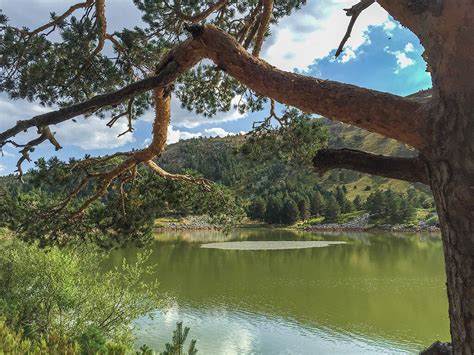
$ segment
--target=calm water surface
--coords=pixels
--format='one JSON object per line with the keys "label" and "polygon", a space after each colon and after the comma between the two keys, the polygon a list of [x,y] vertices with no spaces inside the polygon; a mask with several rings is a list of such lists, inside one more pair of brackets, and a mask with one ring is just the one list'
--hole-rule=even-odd
{"label": "calm water surface", "polygon": [[[350,354],[413,353],[436,340],[449,340],[449,334],[442,246],[439,236],[419,235],[410,236],[349,233],[339,234],[328,234],[259,229],[240,229],[227,236],[218,232],[176,232],[157,235],[152,254],[162,291],[172,298],[170,306],[155,313],[153,319],[146,318],[137,320],[137,344],[146,343],[157,350],[163,350],[163,344],[170,340],[177,320],[192,328],[189,337],[197,340],[199,354]],[[201,243],[229,241],[294,240],[320,240],[343,241],[347,243],[321,248],[286,250],[225,250],[200,248]],[[124,257],[133,261],[137,249],[114,251],[112,263],[119,263]]]}

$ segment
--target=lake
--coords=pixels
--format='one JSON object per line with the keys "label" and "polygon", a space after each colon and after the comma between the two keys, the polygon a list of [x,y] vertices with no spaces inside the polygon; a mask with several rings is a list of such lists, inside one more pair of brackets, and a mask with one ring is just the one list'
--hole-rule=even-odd
{"label": "lake", "polygon": [[[155,313],[153,319],[145,318],[136,321],[137,344],[147,344],[156,350],[164,350],[164,344],[170,340],[177,321],[181,321],[191,328],[188,339],[197,339],[198,354],[374,354],[415,353],[436,340],[449,340],[448,310],[441,238],[427,234],[403,235],[356,233],[314,233],[267,229],[237,229],[231,235],[210,231],[169,232],[158,234],[152,246],[152,257],[163,293],[172,299],[166,308]],[[227,250],[201,247],[202,244],[227,241],[329,241],[346,242],[320,247],[274,250]],[[121,263],[121,259],[133,260],[138,249],[125,249],[112,252],[112,263]]]}

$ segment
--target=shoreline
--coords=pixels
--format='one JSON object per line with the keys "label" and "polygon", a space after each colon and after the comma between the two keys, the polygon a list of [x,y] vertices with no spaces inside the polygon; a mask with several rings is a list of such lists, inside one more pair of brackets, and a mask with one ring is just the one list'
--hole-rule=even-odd
{"label": "shoreline", "polygon": [[[441,233],[440,227],[405,227],[389,226],[385,227],[375,226],[360,227],[354,226],[349,226],[330,224],[324,224],[301,227],[296,226],[274,225],[246,223],[237,225],[234,229],[260,228],[277,229],[283,229],[295,231],[314,232],[356,232],[379,233],[431,233],[436,234]],[[218,231],[219,229],[211,225],[195,224],[187,224],[174,223],[164,226],[156,226],[153,231],[157,233],[171,231]]]}
{"label": "shoreline", "polygon": [[302,228],[300,229],[308,232],[315,231],[320,231],[343,232],[357,232],[380,233],[439,233],[441,232],[440,228],[436,227],[402,227],[398,227],[394,226],[386,228],[382,227],[357,227],[337,226],[316,225]]}

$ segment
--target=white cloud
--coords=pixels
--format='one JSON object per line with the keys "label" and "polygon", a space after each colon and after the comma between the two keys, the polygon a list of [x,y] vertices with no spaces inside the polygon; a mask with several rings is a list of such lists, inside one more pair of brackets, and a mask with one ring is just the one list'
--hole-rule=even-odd
{"label": "white cloud", "polygon": [[[183,131],[176,129],[171,125],[170,125],[168,130],[167,143],[168,144],[172,144],[177,142],[181,140],[184,140],[192,138],[196,138],[202,136],[202,134],[200,133],[195,133]],[[147,146],[151,141],[151,140],[146,144]]]}
{"label": "white cloud", "polygon": [[407,43],[407,44],[402,51],[398,50],[399,51],[392,51],[388,48],[390,47],[385,47],[385,52],[386,52],[393,55],[396,59],[397,67],[394,72],[394,73],[398,74],[402,70],[406,68],[415,64],[417,62],[413,59],[408,57],[407,53],[413,52],[415,49],[412,43]]}
{"label": "white cloud", "polygon": [[0,166],[0,173],[2,173],[6,171],[6,166],[2,165],[1,163]]}
{"label": "white cloud", "polygon": [[340,61],[343,63],[345,63],[351,60],[351,59],[355,59],[357,57],[356,54],[352,48],[346,48],[342,54]]}
{"label": "white cloud", "polygon": [[[220,127],[207,128],[203,130],[205,131],[194,133],[180,130],[176,129],[172,126],[170,126],[168,131],[168,135],[167,144],[172,144],[177,142],[183,140],[200,137],[225,137],[230,135],[241,134],[246,133],[242,131],[238,133],[233,132],[229,132],[224,129]],[[147,146],[151,141],[150,139],[146,139],[143,146]]]}
{"label": "white cloud", "polygon": [[409,42],[410,43],[407,43],[404,49],[404,51],[407,53],[416,51],[415,50],[415,48],[413,44]]}
{"label": "white cloud", "polygon": [[23,120],[31,118],[34,116],[47,112],[51,110],[50,108],[46,108],[34,103],[29,102],[26,100],[16,100],[10,99],[6,94],[2,93],[0,95],[0,131],[10,128],[19,120]]}
{"label": "white cloud", "polygon": [[[106,120],[102,120],[94,116],[85,119],[81,117],[77,117],[76,122],[68,121],[51,127],[52,131],[57,132],[56,137],[62,146],[76,146],[86,150],[95,149],[117,148],[126,144],[134,141],[132,133],[127,134],[119,138],[117,136],[127,129],[126,119],[117,121],[111,129],[106,126]],[[29,102],[25,100],[12,100],[3,94],[0,97],[0,131],[10,128],[19,120],[30,119],[36,115],[52,111],[56,108],[43,107],[37,104]],[[29,141],[37,136],[35,129],[30,129],[27,133],[23,133],[16,138],[19,143]]]}
{"label": "white cloud", "polygon": [[407,57],[406,53],[398,51],[394,53],[397,59],[397,64],[400,69],[403,69],[407,67],[415,64],[415,60],[412,59]]}
{"label": "white cloud", "polygon": [[[195,128],[205,124],[209,124],[233,121],[245,118],[246,115],[240,114],[233,106],[229,112],[222,112],[211,118],[200,115],[182,108],[179,99],[172,95],[171,106],[171,122],[174,127],[191,128]],[[150,122],[154,120],[153,112],[149,111],[144,115],[143,119],[148,122]],[[232,105],[236,104],[240,97],[235,97],[232,101]]]}
{"label": "white cloud", "polygon": [[108,149],[117,148],[129,143],[134,142],[134,138],[132,133],[128,133],[120,137],[117,136],[128,129],[126,119],[117,121],[111,128],[106,126],[106,121],[94,116],[86,118],[78,118],[77,122],[69,121],[62,123],[55,127],[56,136],[61,145],[76,146],[85,150],[98,149]]}
{"label": "white cloud", "polygon": [[[309,2],[298,14],[283,19],[276,28],[271,28],[273,35],[265,44],[263,57],[273,65],[284,70],[305,69],[316,60],[327,57],[331,51],[337,48],[345,33],[349,20],[342,9],[350,7],[354,4],[354,0],[333,0],[329,1],[319,1]],[[367,34],[370,26],[385,26],[392,29],[387,12],[376,3],[362,13],[355,25],[351,36],[346,45],[346,51],[352,51],[343,57],[346,62],[356,57],[356,50],[369,41]]]}
{"label": "white cloud", "polygon": [[204,132],[204,136],[209,137],[224,137],[229,135],[233,135],[235,133],[225,131],[223,128],[218,127],[214,127],[214,128],[205,129]]}
{"label": "white cloud", "polygon": [[392,32],[397,26],[398,25],[394,22],[390,20],[387,20],[383,25],[383,29],[385,32],[387,34],[391,36],[392,34]]}

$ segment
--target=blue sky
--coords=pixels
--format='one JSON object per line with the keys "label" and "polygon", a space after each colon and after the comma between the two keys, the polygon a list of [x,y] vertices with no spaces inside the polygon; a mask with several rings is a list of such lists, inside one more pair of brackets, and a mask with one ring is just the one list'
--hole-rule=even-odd
{"label": "blue sky", "polygon": [[[402,95],[406,95],[431,86],[431,80],[422,57],[423,49],[414,35],[388,16],[379,5],[375,4],[362,14],[355,27],[346,49],[339,59],[334,60],[334,53],[346,28],[348,20],[342,9],[350,6],[356,1],[344,0],[313,0],[301,10],[271,29],[272,34],[263,49],[263,58],[281,69],[298,72],[324,79],[329,79]],[[106,122],[94,117],[79,120],[76,124],[69,122],[53,128],[64,148],[56,153],[45,143],[32,154],[33,159],[43,156],[57,155],[64,160],[72,156],[80,157],[85,154],[102,155],[119,150],[123,151],[145,146],[150,136],[152,115],[148,114],[137,122],[133,133],[118,139],[117,134],[125,130],[125,120],[110,129],[104,126]],[[267,112],[255,113],[243,116],[235,112],[222,113],[210,119],[199,116],[181,109],[178,100],[174,99],[172,107],[172,122],[169,131],[169,143],[196,136],[221,136],[250,130],[254,121],[260,120]],[[70,6],[70,2],[61,0],[0,0],[0,7],[14,24],[34,27],[47,21],[49,11],[60,12]],[[27,119],[37,114],[49,110],[32,103],[10,100],[0,93],[0,130],[4,130],[20,119]],[[107,10],[111,30],[134,26],[139,21],[140,15],[133,7],[131,0],[108,0]],[[0,160],[0,175],[13,173],[18,157],[16,150],[7,146]],[[33,136],[33,130],[17,140],[25,141]],[[24,11],[27,5],[30,11]]]}

